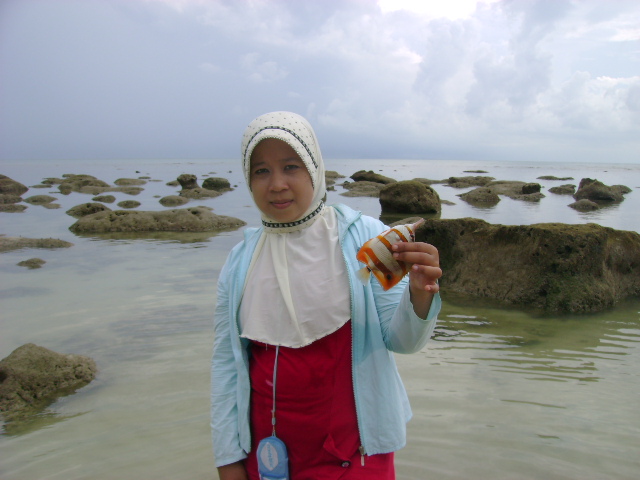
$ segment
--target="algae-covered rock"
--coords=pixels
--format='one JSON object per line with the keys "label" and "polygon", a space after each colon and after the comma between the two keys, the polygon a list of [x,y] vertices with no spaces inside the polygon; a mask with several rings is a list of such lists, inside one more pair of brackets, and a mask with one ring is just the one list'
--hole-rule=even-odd
{"label": "algae-covered rock", "polygon": [[486,186],[494,180],[494,177],[484,176],[465,176],[463,177],[451,177],[446,181],[447,185],[456,188],[466,188],[474,186]]}
{"label": "algae-covered rock", "polygon": [[361,170],[354,173],[350,178],[356,182],[364,181],[378,183],[385,185],[397,182],[395,179],[370,171]]}
{"label": "algae-covered rock", "polygon": [[503,195],[516,200],[521,200],[533,202],[537,202],[546,196],[540,192],[540,185],[517,181],[494,181],[485,185],[498,195]]}
{"label": "algae-covered rock", "polygon": [[171,195],[163,197],[158,201],[161,205],[168,207],[174,207],[183,205],[189,202],[188,198],[177,195]]}
{"label": "algae-covered rock", "polygon": [[463,194],[457,195],[466,202],[472,205],[480,207],[487,207],[494,206],[500,202],[500,198],[491,188],[485,187],[479,187]]}
{"label": "algae-covered rock", "polygon": [[34,269],[41,268],[46,262],[45,260],[38,258],[33,257],[27,260],[22,261],[16,264],[19,266],[26,267],[30,269]]}
{"label": "algae-covered rock", "polygon": [[75,233],[141,232],[163,231],[184,232],[200,232],[233,229],[238,228],[246,224],[243,220],[232,217],[217,215],[212,212],[210,208],[204,207],[192,207],[194,208],[176,209],[161,211],[129,211],[121,210],[100,212],[80,218],[69,229]]}
{"label": "algae-covered rock", "polygon": [[609,203],[616,202],[620,202],[624,200],[624,194],[628,193],[632,190],[627,187],[622,185],[608,186],[597,180],[588,178],[583,178],[580,183],[578,189],[574,195],[575,200],[586,199],[595,202]]}
{"label": "algae-covered rock", "polygon": [[120,178],[116,180],[115,179],[114,184],[120,186],[138,186],[147,184],[146,180],[142,179],[124,178]]}
{"label": "algae-covered rock", "polygon": [[596,203],[590,200],[586,199],[581,199],[568,206],[578,211],[585,212],[599,210],[600,206]]}
{"label": "algae-covered rock", "polygon": [[21,237],[12,237],[0,236],[0,253],[13,250],[17,250],[25,248],[42,248],[46,249],[67,248],[73,246],[73,243],[58,239],[50,238],[45,238],[37,239]]}
{"label": "algae-covered rock", "polygon": [[204,180],[202,184],[202,188],[209,190],[214,190],[220,192],[224,192],[232,190],[230,183],[227,179],[219,177],[209,177]]}
{"label": "algae-covered rock", "polygon": [[340,193],[340,195],[348,197],[379,197],[380,190],[386,185],[377,182],[363,181],[358,181],[356,182],[344,182],[341,186],[348,191]]}
{"label": "algae-covered rock", "polygon": [[65,212],[69,215],[75,218],[80,218],[84,216],[93,214],[98,212],[107,211],[111,211],[111,209],[101,203],[93,202],[95,203],[86,203],[79,205],[73,207]]}
{"label": "algae-covered rock", "polygon": [[27,198],[24,201],[33,205],[42,205],[49,204],[54,201],[56,200],[56,198],[48,195],[35,195]]}
{"label": "algae-covered rock", "polygon": [[412,181],[401,181],[386,185],[380,192],[379,200],[381,206],[382,214],[393,213],[420,214],[431,214],[440,213],[441,209],[441,204],[439,196],[433,188],[420,182]]}
{"label": "algae-covered rock", "polygon": [[139,207],[141,204],[140,202],[133,200],[126,200],[118,203],[117,206],[121,208],[130,209]]}
{"label": "algae-covered rock", "polygon": [[624,298],[640,295],[640,234],[633,232],[616,230],[594,224],[576,225],[553,223],[518,226],[493,225],[478,219],[465,218],[461,219],[429,219],[416,231],[416,240],[430,243],[438,248],[443,275],[440,282],[442,291],[497,300],[506,304],[524,306],[550,312],[595,312],[611,307]]}
{"label": "algae-covered rock", "polygon": [[562,185],[549,188],[549,192],[559,195],[572,195],[575,193],[576,189],[576,185],[570,184],[566,184]]}
{"label": "algae-covered rock", "polygon": [[45,407],[60,396],[67,395],[84,386],[94,379],[97,371],[95,360],[85,356],[61,354],[33,344],[27,344],[18,348],[0,362],[0,414],[7,420],[11,420],[34,413]]}
{"label": "algae-covered rock", "polygon": [[28,187],[4,175],[0,174],[0,194],[11,194],[19,196],[28,191]]}

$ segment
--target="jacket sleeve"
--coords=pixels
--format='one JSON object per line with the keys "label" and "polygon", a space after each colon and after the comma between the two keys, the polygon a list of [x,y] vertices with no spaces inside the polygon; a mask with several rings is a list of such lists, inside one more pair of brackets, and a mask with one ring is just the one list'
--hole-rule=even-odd
{"label": "jacket sleeve", "polygon": [[[405,276],[398,284],[385,292],[377,280],[372,279],[370,283],[375,302],[383,337],[388,350],[404,354],[417,352],[424,347],[433,333],[441,305],[441,299],[438,292],[434,297],[426,319],[421,319],[415,314],[410,298],[408,276]],[[366,238],[361,238],[359,245],[363,243],[388,228],[383,223],[371,218],[363,217],[367,227]]]}
{"label": "jacket sleeve", "polygon": [[236,462],[245,458],[246,454],[240,445],[237,394],[238,374],[232,346],[232,334],[230,328],[229,269],[229,258],[219,276],[217,291],[217,300],[214,321],[214,340],[211,367],[211,423],[213,447],[216,466],[221,466]]}

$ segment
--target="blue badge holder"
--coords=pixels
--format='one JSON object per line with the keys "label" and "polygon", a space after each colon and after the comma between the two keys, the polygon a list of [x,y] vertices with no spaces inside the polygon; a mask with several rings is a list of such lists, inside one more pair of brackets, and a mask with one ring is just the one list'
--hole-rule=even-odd
{"label": "blue badge holder", "polygon": [[270,436],[261,440],[257,448],[257,454],[258,470],[261,480],[289,480],[288,455],[284,442],[275,436]]}

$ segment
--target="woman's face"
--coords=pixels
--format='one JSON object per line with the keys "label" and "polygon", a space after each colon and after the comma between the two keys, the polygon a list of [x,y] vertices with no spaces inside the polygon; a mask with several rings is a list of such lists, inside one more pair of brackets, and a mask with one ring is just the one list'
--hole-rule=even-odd
{"label": "woman's face", "polygon": [[255,201],[259,209],[269,217],[280,223],[292,222],[301,218],[311,204],[314,195],[311,177],[303,162],[292,147],[285,142],[277,139],[268,138],[259,142],[252,152],[250,160],[250,186]]}

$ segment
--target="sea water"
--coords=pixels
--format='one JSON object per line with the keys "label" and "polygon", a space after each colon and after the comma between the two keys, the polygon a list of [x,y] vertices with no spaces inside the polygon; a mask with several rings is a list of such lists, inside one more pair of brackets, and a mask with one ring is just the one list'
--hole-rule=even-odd
{"label": "sea water", "polygon": [[[70,207],[91,201],[91,194],[62,195],[54,188],[29,190],[22,198],[44,193],[54,196],[59,209],[30,205],[24,213],[0,213],[0,233],[12,236],[61,238],[75,244],[70,248],[50,250],[29,249],[0,253],[0,359],[19,346],[31,342],[59,352],[88,355],[96,360],[100,373],[91,384],[53,403],[42,413],[19,425],[5,424],[0,439],[0,476],[3,480],[64,479],[216,478],[209,428],[209,370],[216,279],[229,249],[241,239],[243,229],[215,234],[74,235],[68,228],[76,220],[65,213]],[[640,467],[640,416],[637,405],[640,394],[640,299],[631,299],[597,315],[546,315],[443,294],[444,305],[433,340],[417,355],[395,355],[412,403],[414,417],[408,426],[408,445],[396,454],[398,479],[567,479],[636,478]],[[591,223],[640,233],[640,165],[436,161],[432,160],[326,160],[327,168],[347,176],[364,168],[401,180],[416,178],[445,179],[451,176],[486,175],[499,179],[541,183],[545,198],[536,204],[504,198],[493,208],[475,208],[458,198],[464,191],[438,184],[433,185],[442,199],[455,203],[443,205],[441,218],[475,217],[494,224]],[[158,198],[177,193],[178,188],[165,185],[182,173],[228,178],[235,189],[214,199],[192,200],[187,206],[206,205],[218,214],[239,217],[252,226],[260,222],[236,160],[159,161],[4,163],[0,172],[28,186],[68,173],[90,174],[110,183],[119,178],[151,177],[138,196],[115,193],[116,203],[130,198],[141,202],[140,210],[164,210]],[[578,184],[585,177],[632,188],[622,203],[582,214],[567,206],[573,198],[549,193],[550,187],[566,183]],[[328,203],[342,202],[376,218],[381,213],[377,198],[344,197],[340,178],[334,191],[329,192]],[[47,262],[41,269],[30,270],[15,264],[36,256]],[[538,180],[543,175],[574,178],[566,181]]]}

